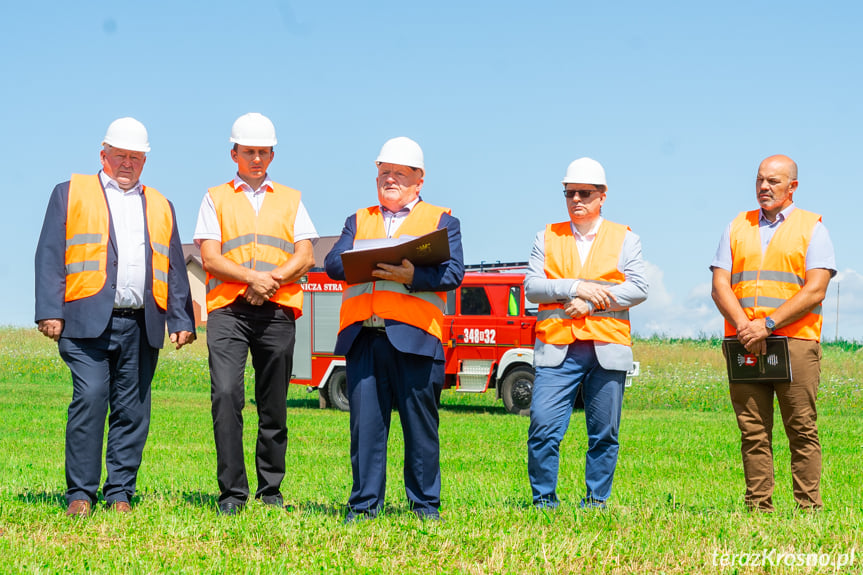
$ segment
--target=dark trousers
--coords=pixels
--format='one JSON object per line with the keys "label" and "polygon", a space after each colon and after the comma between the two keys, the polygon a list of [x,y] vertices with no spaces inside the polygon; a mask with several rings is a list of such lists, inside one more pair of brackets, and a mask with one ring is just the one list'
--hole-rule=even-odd
{"label": "dark trousers", "polygon": [[295,340],[295,325],[292,311],[270,302],[255,307],[241,298],[228,306],[215,310],[208,315],[207,336],[211,382],[212,413],[217,457],[217,477],[221,495],[218,502],[245,503],[250,495],[243,454],[243,421],[242,410],[245,404],[244,373],[247,357],[250,351],[255,375],[255,399],[259,420],[256,448],[256,466],[258,486],[255,497],[278,495],[285,472],[285,459],[287,444],[286,409],[286,394],[292,371],[292,357]]}
{"label": "dark trousers", "polygon": [[68,410],[65,450],[67,491],[66,501],[87,500],[95,503],[101,472],[101,459],[105,421],[109,408],[106,459],[107,476],[102,489],[106,502],[130,501],[135,492],[137,475],[149,429],[151,384],[160,351],[148,345],[142,314],[136,317],[112,317],[108,327],[99,338],[83,339],[61,338],[58,344],[59,352],[72,373],[73,395]]}
{"label": "dark trousers", "polygon": [[347,354],[346,371],[350,407],[351,457],[353,484],[348,504],[352,511],[376,514],[384,505],[386,481],[387,445],[393,404],[398,407],[404,438],[404,477],[406,492],[411,508],[417,514],[437,514],[440,506],[441,475],[439,460],[438,412],[435,388],[443,384],[443,363],[427,357],[399,352],[392,345],[383,332],[364,328]]}

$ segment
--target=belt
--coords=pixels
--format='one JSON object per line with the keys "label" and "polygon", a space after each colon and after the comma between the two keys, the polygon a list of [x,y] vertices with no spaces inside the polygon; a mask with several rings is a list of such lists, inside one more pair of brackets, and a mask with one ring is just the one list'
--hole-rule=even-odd
{"label": "belt", "polygon": [[362,331],[371,335],[377,336],[386,335],[386,331],[385,327],[379,327],[363,326]]}
{"label": "belt", "polygon": [[136,318],[142,316],[144,312],[143,308],[113,308],[111,316],[115,317],[132,318]]}
{"label": "belt", "polygon": [[240,311],[261,313],[267,311],[274,312],[280,309],[291,319],[296,320],[296,315],[294,309],[269,300],[264,302],[260,305],[254,305],[248,302],[242,295],[226,306]]}

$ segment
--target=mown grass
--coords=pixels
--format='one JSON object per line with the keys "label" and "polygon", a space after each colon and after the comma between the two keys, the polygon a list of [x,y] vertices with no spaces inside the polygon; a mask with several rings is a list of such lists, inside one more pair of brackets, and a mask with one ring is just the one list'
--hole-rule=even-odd
{"label": "mown grass", "polygon": [[[32,330],[0,329],[0,572],[5,573],[610,573],[764,573],[861,572],[863,500],[859,486],[863,432],[861,377],[863,357],[853,346],[825,346],[819,423],[824,452],[823,492],[826,510],[813,516],[793,512],[787,444],[778,419],[775,442],[777,477],[776,514],[754,515],[743,512],[738,438],[718,341],[640,340],[634,346],[643,373],[626,393],[620,459],[610,511],[585,514],[576,507],[582,494],[585,435],[582,413],[575,414],[563,448],[559,490],[564,504],[553,514],[532,509],[526,471],[527,419],[508,415],[492,395],[464,395],[444,391],[441,419],[444,524],[420,523],[408,512],[401,475],[402,442],[396,417],[390,441],[388,504],[385,515],[375,521],[345,527],[340,523],[351,480],[346,413],[319,410],[316,396],[295,385],[289,393],[288,475],[282,490],[295,509],[287,514],[253,503],[238,518],[219,518],[213,509],[217,493],[205,349],[200,341],[189,350],[163,352],[153,394],[153,419],[133,514],[121,518],[100,509],[88,520],[68,520],[64,515],[63,439],[70,377],[53,344]],[[856,563],[842,570],[783,565],[723,567],[712,563],[727,553],[849,553],[856,548]],[[253,473],[255,411],[252,404],[245,410],[247,467]]]}

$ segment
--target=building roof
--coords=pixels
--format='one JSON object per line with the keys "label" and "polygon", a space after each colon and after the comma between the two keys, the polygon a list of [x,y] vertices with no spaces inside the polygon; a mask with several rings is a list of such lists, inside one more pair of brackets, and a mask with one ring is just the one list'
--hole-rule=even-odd
{"label": "building roof", "polygon": [[184,259],[185,264],[188,265],[191,260],[195,261],[199,266],[203,267],[199,249],[194,243],[189,243],[187,244],[182,244]]}

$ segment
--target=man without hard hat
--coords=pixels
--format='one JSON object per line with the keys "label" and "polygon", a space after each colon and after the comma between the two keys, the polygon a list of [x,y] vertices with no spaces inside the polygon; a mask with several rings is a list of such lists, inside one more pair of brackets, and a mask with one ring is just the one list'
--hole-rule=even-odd
{"label": "man without hard hat", "polygon": [[89,515],[98,497],[105,418],[110,408],[105,466],[108,473],[101,493],[110,510],[129,513],[135,492],[137,474],[148,433],[150,416],[150,387],[167,328],[177,349],[195,340],[193,306],[173,205],[155,189],[142,185],[139,179],[150,149],[146,127],[129,117],[111,122],[103,141],[101,156],[102,171],[95,175],[72,175],[71,180],[57,185],[50,197],[35,257],[36,321],[40,332],[58,342],[59,353],[70,369],[74,386],[66,430],[67,515],[81,517]]}
{"label": "man without hard hat", "polygon": [[534,359],[536,372],[528,433],[528,469],[534,505],[538,508],[556,508],[559,504],[557,489],[560,444],[567,429],[576,397],[582,393],[588,438],[585,471],[585,491],[579,505],[583,509],[605,509],[610,497],[619,448],[618,438],[626,373],[632,366],[629,308],[646,300],[648,287],[639,238],[628,227],[604,219],[600,212],[608,194],[605,173],[599,162],[589,158],[580,158],[569,165],[563,180],[568,220],[548,225],[536,235],[525,280],[525,297],[539,305]]}
{"label": "man without hard hat", "polygon": [[218,513],[231,516],[242,510],[249,497],[249,485],[245,468],[243,445],[244,368],[250,351],[255,372],[255,397],[259,420],[256,453],[257,488],[254,496],[268,506],[285,507],[280,485],[284,479],[287,442],[286,407],[287,385],[291,378],[296,319],[302,315],[303,293],[296,281],[314,265],[312,240],[319,237],[301,200],[301,192],[273,181],[268,172],[277,142],[274,124],[262,114],[251,113],[238,117],[231,130],[231,158],[237,165],[237,172],[229,182],[209,189],[202,200],[194,240],[199,247],[206,275],[207,331],[214,433],[217,455]]}
{"label": "man without hard hat", "polygon": [[772,512],[774,480],[772,441],[775,396],[779,405],[790,448],[793,495],[797,508],[808,511],[820,509],[821,448],[818,436],[816,402],[820,376],[822,308],[830,280],[837,272],[832,241],[819,215],[796,207],[793,199],[798,187],[796,163],[786,155],[770,156],[760,164],[756,179],[756,198],[760,209],[742,212],[726,228],[711,266],[713,277],[713,299],[725,319],[725,337],[734,337],[753,355],[765,357],[767,337],[775,335],[786,337],[791,366],[791,381],[730,383],[730,396],[741,434],[741,449],[745,481],[744,505],[751,511]]}
{"label": "man without hard hat", "polygon": [[353,481],[345,523],[374,518],[384,508],[388,437],[392,407],[397,406],[404,434],[404,482],[411,510],[422,519],[439,520],[441,477],[440,473],[437,399],[444,383],[443,320],[446,292],[460,286],[464,271],[459,220],[452,216],[450,210],[424,202],[420,196],[425,176],[423,153],[418,143],[402,136],[385,142],[377,159],[378,204],[359,210],[347,218],[341,236],[325,260],[327,274],[334,280],[346,280],[340,254],[353,248],[357,240],[418,236],[445,228],[448,232],[450,259],[437,266],[415,266],[407,258],[398,265],[378,264],[374,282],[349,285],[343,295],[335,354],[345,355],[350,416],[351,458]]}

